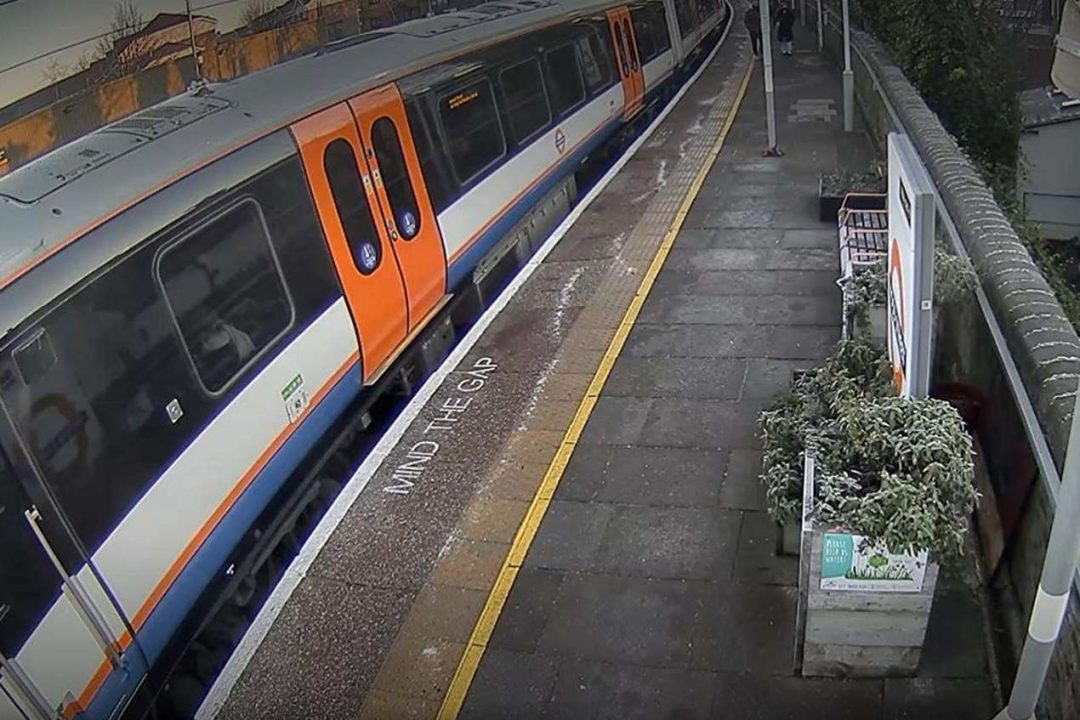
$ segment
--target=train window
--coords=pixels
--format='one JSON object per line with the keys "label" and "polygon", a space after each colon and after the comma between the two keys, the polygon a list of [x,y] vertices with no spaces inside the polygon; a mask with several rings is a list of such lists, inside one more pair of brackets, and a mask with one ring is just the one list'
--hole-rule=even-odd
{"label": "train window", "polygon": [[654,3],[649,4],[635,8],[631,11],[634,31],[637,38],[642,62],[648,62],[671,48],[671,41],[668,32],[665,13],[662,5]]}
{"label": "train window", "polygon": [[374,122],[371,132],[372,144],[397,231],[400,236],[407,240],[412,239],[419,232],[421,220],[416,198],[396,127],[390,117],[382,117]]}
{"label": "train window", "polygon": [[668,28],[667,16],[662,4],[654,3],[645,7],[652,19],[651,23],[655,44],[658,54],[671,49],[671,39]]}
{"label": "train window", "polygon": [[351,144],[347,141],[339,138],[329,143],[324,152],[324,168],[341,224],[357,270],[363,274],[371,274],[381,263],[381,243],[361,177],[357,159]]}
{"label": "train window", "polygon": [[624,19],[622,23],[625,33],[624,37],[625,39],[627,54],[632,71],[636,72],[640,69],[640,65],[638,57],[638,52],[635,43],[635,37],[633,33],[628,19]]}
{"label": "train window", "polygon": [[696,22],[691,9],[690,0],[675,0],[676,14],[681,37],[685,39],[696,26]]}
{"label": "train window", "polygon": [[163,252],[158,262],[158,273],[167,302],[202,385],[211,394],[220,393],[292,324],[293,308],[271,246],[260,208],[253,200],[244,200]]}
{"label": "train window", "polygon": [[629,76],[631,73],[627,58],[626,45],[622,23],[617,21],[615,24],[616,54],[621,68],[621,72],[624,77]]}
{"label": "train window", "polygon": [[421,167],[422,175],[429,199],[436,213],[440,212],[448,206],[452,197],[450,171],[447,166],[447,156],[442,144],[434,141],[431,136],[435,133],[433,114],[429,110],[431,104],[418,100],[406,102],[406,111],[409,124],[413,134],[413,140]]}
{"label": "train window", "polygon": [[[22,331],[11,352],[0,356],[0,392],[45,479],[84,546],[92,553],[150,486],[167,469],[229,399],[209,396],[197,380],[155,270],[159,259],[165,271],[198,254],[188,245],[199,244],[208,251],[174,283],[216,288],[206,301],[236,300],[227,320],[255,344],[290,318],[282,308],[280,280],[264,272],[268,253],[261,228],[255,227],[256,241],[242,235],[254,212],[252,198],[258,203],[295,312],[292,334],[322,313],[341,293],[323,238],[299,158],[295,156],[267,168],[237,188],[232,197],[216,201],[219,207],[234,207],[224,215],[211,209],[185,227],[169,229],[111,266],[89,275],[77,290],[60,298],[36,324]],[[106,236],[123,235],[151,218],[158,224],[163,220],[153,205],[139,204],[93,232]],[[183,183],[203,193],[202,173],[218,172],[213,165],[163,193],[182,191]],[[236,247],[211,247],[211,233]],[[225,393],[239,392],[242,380],[233,383]],[[237,231],[225,240],[223,223]]]}
{"label": "train window", "polygon": [[[84,545],[92,551],[175,453],[209,399],[199,390],[165,302],[153,277],[154,251],[139,252],[87,282],[79,291],[65,298],[18,342],[18,352],[50,358],[48,363],[35,362],[36,372],[28,376],[13,370],[12,358],[5,358],[4,375],[15,381],[0,383],[4,397],[34,459]],[[171,402],[182,409],[182,416],[172,421],[167,409]],[[107,225],[102,231],[117,232]]]}
{"label": "train window", "polygon": [[516,144],[522,144],[551,122],[551,112],[549,108],[539,62],[535,57],[503,69],[499,74],[499,83],[506,102],[506,112],[511,138]]}
{"label": "train window", "polygon": [[506,144],[495,103],[490,82],[486,79],[480,79],[440,97],[439,113],[447,141],[453,167],[459,183],[466,185],[505,154]]}
{"label": "train window", "polygon": [[646,8],[635,8],[631,12],[633,27],[637,41],[640,54],[643,61],[647,62],[658,54],[651,26],[652,22],[652,18],[648,17]]}
{"label": "train window", "polygon": [[591,29],[586,35],[578,40],[578,48],[582,63],[581,67],[585,81],[590,93],[594,94],[608,85],[611,80],[611,65],[609,59],[608,46],[595,29]]}
{"label": "train window", "polygon": [[578,62],[578,54],[573,44],[567,44],[547,52],[545,56],[545,67],[553,113],[560,117],[577,106],[584,100],[585,92],[581,71]]}

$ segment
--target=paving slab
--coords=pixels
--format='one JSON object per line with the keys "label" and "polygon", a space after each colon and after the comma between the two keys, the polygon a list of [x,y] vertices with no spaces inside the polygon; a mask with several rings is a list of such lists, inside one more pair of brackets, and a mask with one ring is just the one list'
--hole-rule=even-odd
{"label": "paving slab", "polygon": [[823,680],[756,674],[719,673],[714,692],[713,718],[737,718],[741,720],[782,720],[786,718],[797,718],[801,720],[866,720],[883,717],[883,682],[876,680]]}
{"label": "paving slab", "polygon": [[689,670],[677,670],[573,660],[562,664],[548,705],[543,717],[552,720],[570,718],[603,718],[607,720],[654,720],[658,718],[669,718],[683,720],[704,720],[709,717],[716,678],[712,673]]}
{"label": "paving slab", "polygon": [[632,576],[619,576],[590,573],[566,575],[559,599],[537,646],[538,653],[624,664],[659,667],[688,666],[692,650],[692,636],[695,618],[699,615],[707,598],[705,583]]}
{"label": "paving slab", "polygon": [[739,359],[720,360],[705,358],[650,358],[622,357],[617,360],[604,389],[605,396],[667,397],[730,400],[738,398],[742,388],[747,368],[746,362]]}

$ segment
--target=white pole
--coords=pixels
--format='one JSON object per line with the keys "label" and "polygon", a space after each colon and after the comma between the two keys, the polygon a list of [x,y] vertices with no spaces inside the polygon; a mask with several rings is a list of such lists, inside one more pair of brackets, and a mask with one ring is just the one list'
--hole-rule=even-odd
{"label": "white pole", "polygon": [[800,18],[801,26],[805,28],[807,21],[807,10],[806,6],[807,0],[800,0]]}
{"label": "white pole", "polygon": [[1080,533],[1077,526],[1077,518],[1080,514],[1080,395],[1075,403],[1056,510],[1054,515],[1041,575],[1028,626],[1028,634],[1023,647],[1008,705],[996,716],[994,720],[1032,720],[1067,611],[1073,576],[1080,557]]}
{"label": "white pole", "polygon": [[762,48],[767,119],[768,140],[769,146],[766,154],[777,155],[777,135],[775,113],[773,71],[771,36],[770,0],[763,0],[760,4],[760,15],[762,35]]}
{"label": "white pole", "polygon": [[854,129],[854,96],[853,73],[851,66],[850,10],[850,0],[842,0],[844,39],[844,65],[843,78],[844,118],[844,130],[851,133]]}
{"label": "white pole", "polygon": [[818,47],[819,53],[823,52],[823,27],[824,23],[823,12],[823,0],[817,0],[817,29]]}

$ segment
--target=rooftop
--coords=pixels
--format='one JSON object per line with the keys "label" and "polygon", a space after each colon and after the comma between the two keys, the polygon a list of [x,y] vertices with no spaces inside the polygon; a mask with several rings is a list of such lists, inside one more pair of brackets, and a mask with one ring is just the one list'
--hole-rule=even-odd
{"label": "rooftop", "polygon": [[1073,100],[1067,95],[1048,86],[1023,92],[1020,96],[1024,128],[1031,129],[1080,119],[1080,100]]}

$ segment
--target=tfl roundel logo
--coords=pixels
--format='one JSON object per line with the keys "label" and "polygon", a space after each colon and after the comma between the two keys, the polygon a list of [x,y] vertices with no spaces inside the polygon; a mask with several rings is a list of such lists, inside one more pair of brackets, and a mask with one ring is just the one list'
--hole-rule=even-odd
{"label": "tfl roundel logo", "polygon": [[554,140],[555,146],[559,154],[563,153],[566,147],[566,138],[565,134],[561,129],[557,129],[554,136]]}

